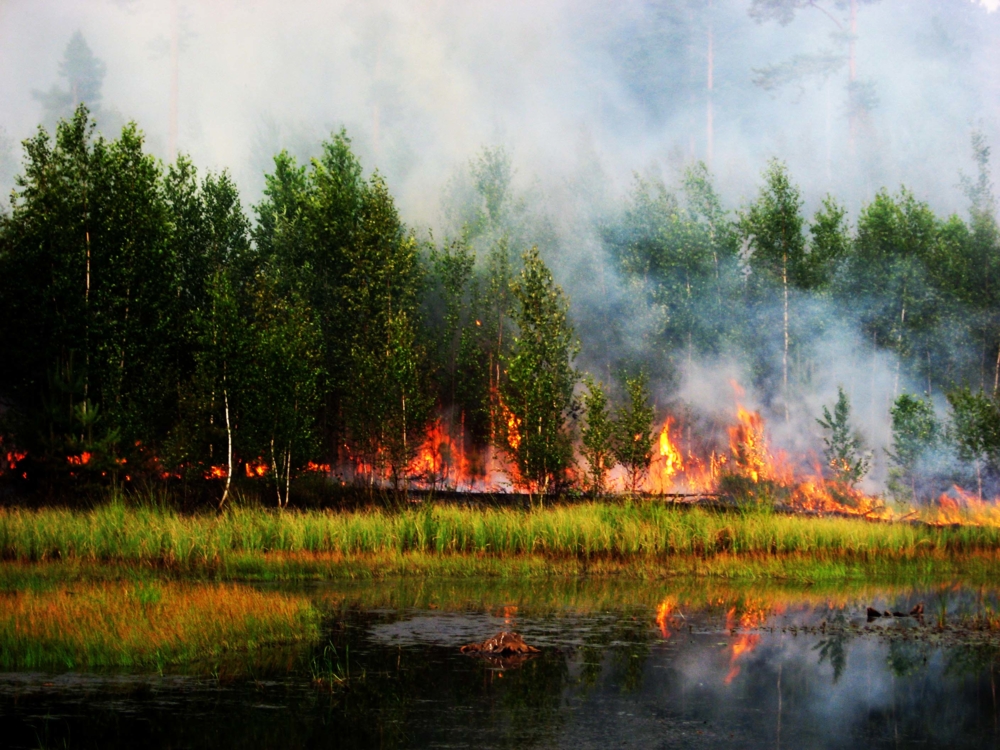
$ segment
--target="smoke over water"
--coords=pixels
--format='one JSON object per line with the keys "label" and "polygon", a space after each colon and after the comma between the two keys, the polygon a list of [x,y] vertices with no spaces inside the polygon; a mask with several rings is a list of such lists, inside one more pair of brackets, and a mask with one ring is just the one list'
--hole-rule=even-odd
{"label": "smoke over water", "polygon": [[[814,6],[732,0],[653,2],[310,2],[64,1],[0,2],[0,187],[8,194],[20,162],[15,145],[45,120],[44,93],[61,84],[59,60],[77,30],[105,68],[96,120],[109,137],[129,119],[139,123],[153,152],[166,161],[186,152],[200,169],[230,169],[248,206],[258,201],[275,152],[285,148],[301,159],[315,156],[324,137],[344,126],[365,168],[384,174],[405,220],[420,236],[453,237],[462,230],[461,196],[469,190],[470,165],[485,148],[501,147],[510,157],[514,245],[537,244],[567,294],[582,349],[576,365],[610,384],[622,366],[640,366],[649,373],[659,422],[673,414],[682,451],[723,451],[738,405],[763,415],[772,452],[785,452],[796,464],[822,463],[822,431],[816,421],[844,389],[874,465],[861,487],[874,493],[887,487],[891,405],[901,393],[928,394],[943,417],[945,400],[918,368],[902,362],[862,331],[857,312],[826,296],[793,293],[794,353],[783,343],[780,300],[757,306],[762,328],[754,342],[697,352],[656,343],[670,308],[643,281],[623,274],[606,241],[631,197],[636,177],[680,192],[685,169],[705,161],[729,219],[756,197],[769,158],[781,159],[801,191],[804,216],[811,217],[828,193],[844,203],[851,226],[880,189],[904,185],[942,217],[969,209],[958,175],[975,171],[968,143],[975,130],[990,144],[1000,143],[1000,18],[993,0],[894,0],[818,3]],[[695,314],[722,327],[741,309],[724,298],[697,306]],[[955,351],[977,343],[950,341]]]}

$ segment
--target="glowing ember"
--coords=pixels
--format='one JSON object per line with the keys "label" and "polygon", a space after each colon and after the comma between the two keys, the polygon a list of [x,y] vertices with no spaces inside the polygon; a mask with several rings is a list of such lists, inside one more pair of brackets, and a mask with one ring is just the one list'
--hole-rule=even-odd
{"label": "glowing ember", "polygon": [[212,466],[210,470],[205,473],[205,479],[219,479],[226,478],[227,474],[227,468],[224,466]]}
{"label": "glowing ember", "polygon": [[306,472],[330,473],[331,469],[330,464],[319,464],[309,460],[304,468]]}
{"label": "glowing ember", "polygon": [[15,450],[7,452],[6,457],[8,467],[12,470],[16,469],[18,463],[27,457],[27,453]]}
{"label": "glowing ember", "polygon": [[77,456],[67,456],[67,461],[70,465],[81,466],[88,464],[91,460],[92,454],[86,451]]}

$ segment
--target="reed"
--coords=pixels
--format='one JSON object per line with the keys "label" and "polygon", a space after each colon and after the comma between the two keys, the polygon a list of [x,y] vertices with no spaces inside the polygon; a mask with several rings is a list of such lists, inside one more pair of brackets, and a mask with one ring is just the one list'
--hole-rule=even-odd
{"label": "reed", "polygon": [[709,566],[749,559],[776,561],[799,558],[831,564],[880,565],[892,560],[940,561],[970,555],[991,557],[1000,549],[1000,528],[970,525],[937,527],[921,524],[868,522],[860,519],[788,516],[761,511],[723,513],[697,509],[681,509],[654,502],[585,503],[530,510],[436,506],[391,510],[281,512],[241,507],[221,515],[182,514],[163,506],[135,506],[114,502],[88,510],[42,509],[0,509],[0,556],[9,561],[78,561],[146,565],[191,571],[218,570],[223,573],[253,566],[253,560],[306,560],[324,555],[332,564],[374,556],[389,561],[415,557],[541,560],[543,564],[571,565],[592,569],[624,562],[662,567],[680,559]]}

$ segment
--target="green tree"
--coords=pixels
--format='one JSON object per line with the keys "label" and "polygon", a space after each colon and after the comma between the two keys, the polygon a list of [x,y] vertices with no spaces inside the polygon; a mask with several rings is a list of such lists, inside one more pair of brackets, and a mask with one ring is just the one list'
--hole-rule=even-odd
{"label": "green tree", "polygon": [[995,398],[981,392],[974,392],[966,387],[948,392],[947,398],[952,411],[950,428],[948,434],[955,445],[959,458],[974,463],[976,471],[979,497],[982,498],[982,463],[993,473],[1000,472],[1000,405]]}
{"label": "green tree", "polygon": [[815,282],[814,273],[807,255],[803,226],[804,222],[800,212],[802,201],[799,190],[791,181],[786,166],[777,160],[772,160],[764,172],[765,183],[760,190],[757,199],[742,212],[738,221],[740,231],[751,253],[747,261],[749,294],[752,302],[766,305],[760,331],[748,331],[754,339],[774,329],[772,308],[768,305],[773,290],[777,287],[781,290],[780,327],[782,339],[781,393],[785,403],[785,416],[788,420],[789,378],[789,361],[792,344],[790,288],[809,289]]}
{"label": "green tree", "polygon": [[516,302],[512,315],[516,330],[509,354],[501,354],[505,376],[500,380],[498,414],[495,420],[500,446],[515,467],[517,482],[531,493],[544,495],[559,488],[565,481],[572,457],[572,439],[567,421],[573,400],[573,390],[577,377],[571,363],[579,350],[568,317],[568,301],[540,257],[536,246],[523,254],[523,269],[510,289]]}
{"label": "green tree", "polygon": [[637,375],[624,377],[626,401],[618,410],[615,421],[614,458],[625,468],[627,475],[627,489],[631,494],[637,492],[642,480],[648,471],[653,456],[653,425],[655,413],[649,402],[648,378],[643,371]]}
{"label": "green tree", "polygon": [[[40,407],[46,397],[47,372],[64,369],[72,358],[79,379],[81,408],[99,407],[105,427],[117,431],[129,455],[138,444],[154,450],[176,416],[177,357],[175,332],[178,328],[177,259],[168,242],[169,224],[158,162],[143,151],[143,135],[130,124],[114,142],[95,136],[86,108],[79,107],[71,120],[59,124],[54,143],[43,129],[25,144],[25,172],[18,180],[10,216],[3,223],[0,257],[3,313],[20,322],[16,330],[0,334],[0,345],[6,353],[0,366],[0,389],[14,401],[14,413],[38,426],[35,433],[48,433]],[[30,430],[21,434],[30,443]]]}
{"label": "green tree", "polygon": [[610,414],[607,395],[602,384],[588,375],[585,379],[586,391],[583,397],[583,405],[585,422],[581,430],[581,453],[588,465],[585,486],[595,497],[606,492],[607,474],[615,466],[614,451],[615,425]]}
{"label": "green tree", "polygon": [[897,498],[917,500],[917,475],[920,462],[935,445],[939,436],[939,426],[932,406],[929,402],[905,393],[897,398],[890,410],[893,436],[892,450],[889,454],[893,466],[890,472],[889,488]]}
{"label": "green tree", "polygon": [[853,486],[867,475],[871,464],[871,457],[863,452],[864,447],[863,440],[850,424],[850,406],[848,398],[842,387],[838,387],[838,398],[832,413],[827,406],[822,406],[823,418],[816,421],[828,433],[822,438],[826,447],[824,452],[827,464],[837,481],[849,486]]}
{"label": "green tree", "polygon": [[821,208],[817,211],[809,228],[811,239],[808,253],[804,262],[805,267],[806,285],[812,289],[826,289],[840,265],[850,252],[850,240],[846,208],[839,204],[833,196],[824,197]]}
{"label": "green tree", "polygon": [[940,318],[941,309],[927,269],[927,261],[934,256],[940,237],[940,225],[933,211],[904,188],[895,197],[883,190],[861,211],[856,238],[843,272],[838,280],[837,294],[849,304],[849,308],[870,339],[880,346],[891,348],[899,355],[900,361],[913,361],[930,378],[934,376],[934,366],[930,359],[930,338]]}
{"label": "green tree", "polygon": [[316,454],[315,414],[319,403],[322,369],[322,338],[311,309],[297,293],[281,294],[281,284],[274,278],[262,276],[258,279],[253,302],[252,352],[254,364],[245,396],[244,418],[250,433],[249,442],[259,455],[268,457],[279,509],[287,507],[290,497],[291,479],[295,471]]}

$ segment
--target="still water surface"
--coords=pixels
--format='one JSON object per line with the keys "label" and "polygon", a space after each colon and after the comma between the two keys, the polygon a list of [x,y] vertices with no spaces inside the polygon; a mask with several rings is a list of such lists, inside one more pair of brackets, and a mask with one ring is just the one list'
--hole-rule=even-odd
{"label": "still water surface", "polygon": [[[976,748],[1000,747],[996,685],[1000,650],[992,633],[956,627],[967,617],[997,609],[995,593],[952,585],[923,590],[903,587],[841,592],[705,589],[705,584],[672,585],[603,582],[595,592],[583,588],[504,591],[494,585],[424,581],[309,590],[325,613],[323,642],[305,648],[257,654],[224,673],[209,665],[171,674],[83,673],[0,673],[0,746],[12,748],[68,747],[545,747]],[[459,653],[459,647],[505,629],[514,629],[542,652],[525,660],[491,661]],[[925,602],[925,617],[866,618],[866,605],[906,612],[919,601]],[[333,671],[345,683],[318,685],[313,677]]]}

